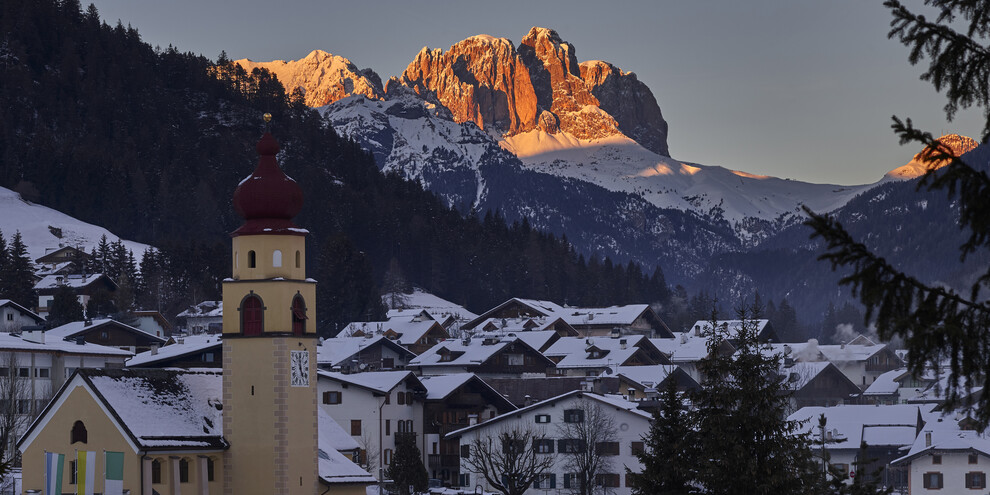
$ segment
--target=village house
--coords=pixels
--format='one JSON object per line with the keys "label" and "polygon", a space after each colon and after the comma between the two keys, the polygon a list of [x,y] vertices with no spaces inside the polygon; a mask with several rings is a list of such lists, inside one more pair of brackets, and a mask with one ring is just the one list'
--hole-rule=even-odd
{"label": "village house", "polygon": [[45,333],[49,339],[56,338],[70,340],[80,340],[95,344],[119,348],[135,353],[147,352],[154,346],[160,347],[166,342],[166,338],[154,335],[121,322],[111,319],[86,319],[88,320],[72,322],[49,330]]}
{"label": "village house", "polygon": [[28,309],[15,302],[8,299],[0,299],[0,332],[5,333],[18,332],[24,327],[31,327],[44,324],[45,319]]}
{"label": "village house", "polygon": [[61,287],[70,287],[84,309],[94,294],[100,291],[111,293],[115,292],[118,287],[116,283],[104,274],[55,274],[46,276],[35,284],[34,289],[38,296],[38,303],[37,314],[46,318],[55,294]]}
{"label": "village house", "polygon": [[[543,494],[547,490],[578,490],[579,477],[575,473],[567,472],[564,457],[581,449],[594,448],[605,454],[606,464],[593,482],[595,486],[618,495],[631,494],[626,468],[635,473],[643,469],[635,453],[644,450],[643,436],[648,431],[651,415],[637,408],[636,404],[613,396],[604,396],[587,392],[575,391],[538,403],[450,433],[447,438],[458,439],[462,450],[461,456],[465,458],[480,454],[472,448],[475,441],[495,438],[502,431],[531,431],[537,435],[532,447],[541,455],[555,456],[556,462],[526,494],[531,495]],[[591,408],[603,408],[612,418],[616,427],[613,440],[602,443],[593,443],[597,440],[567,437],[566,424],[583,422]],[[460,485],[466,489],[479,485],[488,492],[494,491],[481,474],[470,470],[469,465],[462,462],[462,472],[459,477]]]}
{"label": "village house", "polygon": [[804,407],[817,406],[825,407],[857,403],[861,390],[830,362],[825,361],[815,362],[794,362],[790,360],[786,360],[780,371],[786,389],[790,392],[789,399],[790,403],[789,412],[794,412]]}
{"label": "village house", "polygon": [[135,320],[132,325],[134,327],[158,337],[169,338],[172,334],[172,325],[159,311],[147,310],[135,310],[132,314]]}
{"label": "village house", "polygon": [[391,464],[395,452],[396,436],[400,434],[415,435],[421,452],[425,452],[422,437],[417,434],[423,423],[423,400],[427,390],[417,377],[410,371],[383,371],[348,374],[336,372],[318,371],[318,386],[319,408],[328,414],[349,433],[360,446],[360,464],[380,480],[384,478],[384,470]]}
{"label": "village house", "polygon": [[49,275],[76,273],[82,273],[82,268],[81,263],[89,261],[92,257],[90,254],[79,248],[71,246],[62,246],[40,257],[35,260],[36,268],[36,273],[43,277]]}
{"label": "village house", "polygon": [[900,368],[880,374],[862,394],[864,403],[877,404],[901,404],[913,402],[938,381],[934,373],[928,369],[920,378],[908,372],[906,368]]}
{"label": "village house", "polygon": [[411,317],[392,318],[386,321],[370,322],[353,322],[349,324],[339,333],[337,337],[368,337],[383,336],[398,343],[417,355],[422,353],[442,340],[450,338],[450,336],[442,325],[427,314],[421,312]]}
{"label": "village house", "polygon": [[177,315],[177,317],[182,324],[180,328],[187,333],[193,334],[206,333],[219,333],[222,331],[223,313],[223,301],[203,301],[188,308]]}
{"label": "village house", "polygon": [[[710,354],[708,347],[708,338],[697,332],[685,332],[677,335],[673,338],[655,338],[650,340],[656,348],[668,356],[670,363],[677,366],[683,370],[695,381],[700,383],[703,378],[698,364]],[[719,344],[718,353],[722,356],[728,356],[735,353],[735,348],[728,340],[724,340]]]}
{"label": "village house", "polygon": [[893,465],[905,468],[908,473],[907,494],[912,495],[944,493],[984,493],[987,488],[987,474],[990,470],[990,440],[983,434],[970,430],[959,430],[949,421],[941,423],[937,420],[929,422],[915,440],[907,454],[893,461]]}
{"label": "village house", "polygon": [[136,355],[125,363],[127,368],[221,368],[223,352],[221,335],[201,334],[177,338],[168,342],[160,348],[154,346],[149,350]]}
{"label": "village house", "polygon": [[422,430],[426,447],[423,451],[425,458],[425,465],[431,478],[440,480],[446,486],[460,487],[460,445],[456,439],[445,437],[448,433],[471,425],[483,422],[516,409],[514,405],[486,382],[473,373],[454,373],[440,376],[424,376],[420,380],[428,390],[424,400],[423,421]]}
{"label": "village house", "polygon": [[409,367],[418,370],[422,376],[467,372],[475,373],[484,378],[499,377],[544,376],[555,373],[555,363],[517,336],[500,336],[484,334],[479,336],[444,340],[409,362]]}
{"label": "village house", "polygon": [[618,366],[644,366],[662,364],[671,364],[667,356],[663,353],[645,335],[625,335],[615,334],[611,336],[597,337],[565,337],[558,340],[545,351],[544,355],[554,361],[558,374],[572,376],[597,376],[606,371]]}
{"label": "village house", "polygon": [[594,337],[622,335],[640,335],[650,338],[671,338],[675,335],[651,307],[646,304],[631,304],[633,305],[615,306],[600,308],[566,308],[563,313],[557,313],[565,319],[583,337]]}
{"label": "village house", "polygon": [[839,345],[818,345],[816,349],[820,352],[852,381],[864,391],[881,375],[886,372],[904,367],[905,363],[886,345],[879,344],[861,345],[837,344]]}
{"label": "village house", "polygon": [[331,371],[342,371],[348,373],[355,373],[365,371],[401,370],[416,356],[413,352],[383,335],[378,335],[367,337],[340,337],[324,339],[319,342],[317,352],[317,363],[320,369]]}
{"label": "village house", "polygon": [[[757,334],[757,340],[761,343],[780,343],[781,341],[770,321],[766,319],[756,319],[754,320],[716,320],[714,323],[718,329],[722,332],[725,337],[734,347],[738,347],[739,332],[748,325],[752,326],[751,330]],[[708,337],[712,335],[714,330],[711,321],[703,320],[699,320],[694,323],[688,331],[695,337]]]}

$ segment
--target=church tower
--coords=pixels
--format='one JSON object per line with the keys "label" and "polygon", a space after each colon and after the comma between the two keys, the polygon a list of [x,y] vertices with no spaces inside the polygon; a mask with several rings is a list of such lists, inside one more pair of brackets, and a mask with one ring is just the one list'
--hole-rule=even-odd
{"label": "church tower", "polygon": [[304,195],[298,184],[282,172],[275,159],[280,145],[268,131],[257,144],[259,162],[253,173],[239,184],[233,195],[233,206],[245,223],[232,233],[232,276],[223,282],[223,433],[230,446],[224,457],[224,489],[226,494],[265,493],[311,495],[318,492],[316,379],[315,282],[305,275],[305,230],[295,226],[292,220],[301,210]]}

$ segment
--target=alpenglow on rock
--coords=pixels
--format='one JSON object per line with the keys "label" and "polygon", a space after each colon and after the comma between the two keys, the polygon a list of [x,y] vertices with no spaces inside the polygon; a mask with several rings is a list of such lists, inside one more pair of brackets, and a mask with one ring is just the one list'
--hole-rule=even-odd
{"label": "alpenglow on rock", "polygon": [[269,62],[254,62],[248,59],[243,59],[233,62],[242,66],[249,73],[255,68],[263,68],[275,75],[285,88],[287,93],[291,93],[295,88],[300,88],[304,92],[306,105],[313,107],[322,107],[348,96],[360,94],[368,98],[380,100],[385,96],[380,77],[370,69],[358,69],[349,59],[319,50],[314,50],[303,59],[292,61],[277,60]]}

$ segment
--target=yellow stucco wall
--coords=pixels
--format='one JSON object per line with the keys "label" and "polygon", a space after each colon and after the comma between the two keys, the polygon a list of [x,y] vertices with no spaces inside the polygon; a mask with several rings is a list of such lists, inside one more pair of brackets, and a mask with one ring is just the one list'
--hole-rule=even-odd
{"label": "yellow stucco wall", "polygon": [[[244,235],[233,238],[232,247],[232,276],[235,280],[256,279],[267,279],[279,277],[301,280],[305,278],[305,236],[289,235]],[[273,267],[274,253],[277,249],[281,254],[281,267]],[[249,251],[255,251],[256,267],[250,268],[248,261]],[[296,266],[295,252],[299,252],[299,267]]]}
{"label": "yellow stucco wall", "polygon": [[[124,452],[124,473],[123,488],[136,495],[142,493],[141,453],[135,451],[89,391],[81,385],[66,390],[47,422],[41,424],[38,433],[22,452],[23,491],[42,490],[44,485],[44,451],[65,454],[62,493],[76,493],[76,485],[71,483],[70,461],[75,460],[76,451],[96,451],[96,478],[94,488],[98,494],[104,491],[104,451]],[[206,483],[210,494],[219,494],[222,490],[223,468],[221,452],[211,452],[191,451],[162,454],[150,453],[146,456],[162,461],[162,483],[151,486],[160,493],[172,493],[172,463],[177,463],[184,458],[190,462],[188,482],[179,484],[181,494],[199,494],[199,456],[207,455],[214,459],[214,481]],[[87,443],[70,444],[70,433],[76,421],[82,421],[87,431]]]}

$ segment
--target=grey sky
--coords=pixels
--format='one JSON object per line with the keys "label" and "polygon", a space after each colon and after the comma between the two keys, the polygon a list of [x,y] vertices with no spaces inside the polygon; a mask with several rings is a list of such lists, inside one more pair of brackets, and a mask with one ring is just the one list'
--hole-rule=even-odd
{"label": "grey sky", "polygon": [[955,132],[977,138],[982,126],[979,111],[969,110],[947,125],[942,108],[946,100],[918,77],[923,69],[907,63],[907,50],[895,40],[888,40],[889,15],[878,0],[733,0],[553,1],[412,1],[346,2],[304,0],[219,2],[214,0],[94,0],[104,19],[113,24],[119,19],[137,28],[147,43],[198,53],[214,59],[224,49],[231,59],[248,58],[258,61],[299,59],[317,48],[348,58],[360,68],[371,67],[384,79],[400,73],[423,46],[445,49],[468,36],[485,33],[518,42],[531,26],[551,27],[576,48],[579,61],[601,59],[634,73],[652,89],[668,122],[670,152],[676,159],[805,181],[850,184],[876,182],[886,171],[906,163],[918,149],[900,146],[889,128],[891,114],[910,118],[930,132]]}

